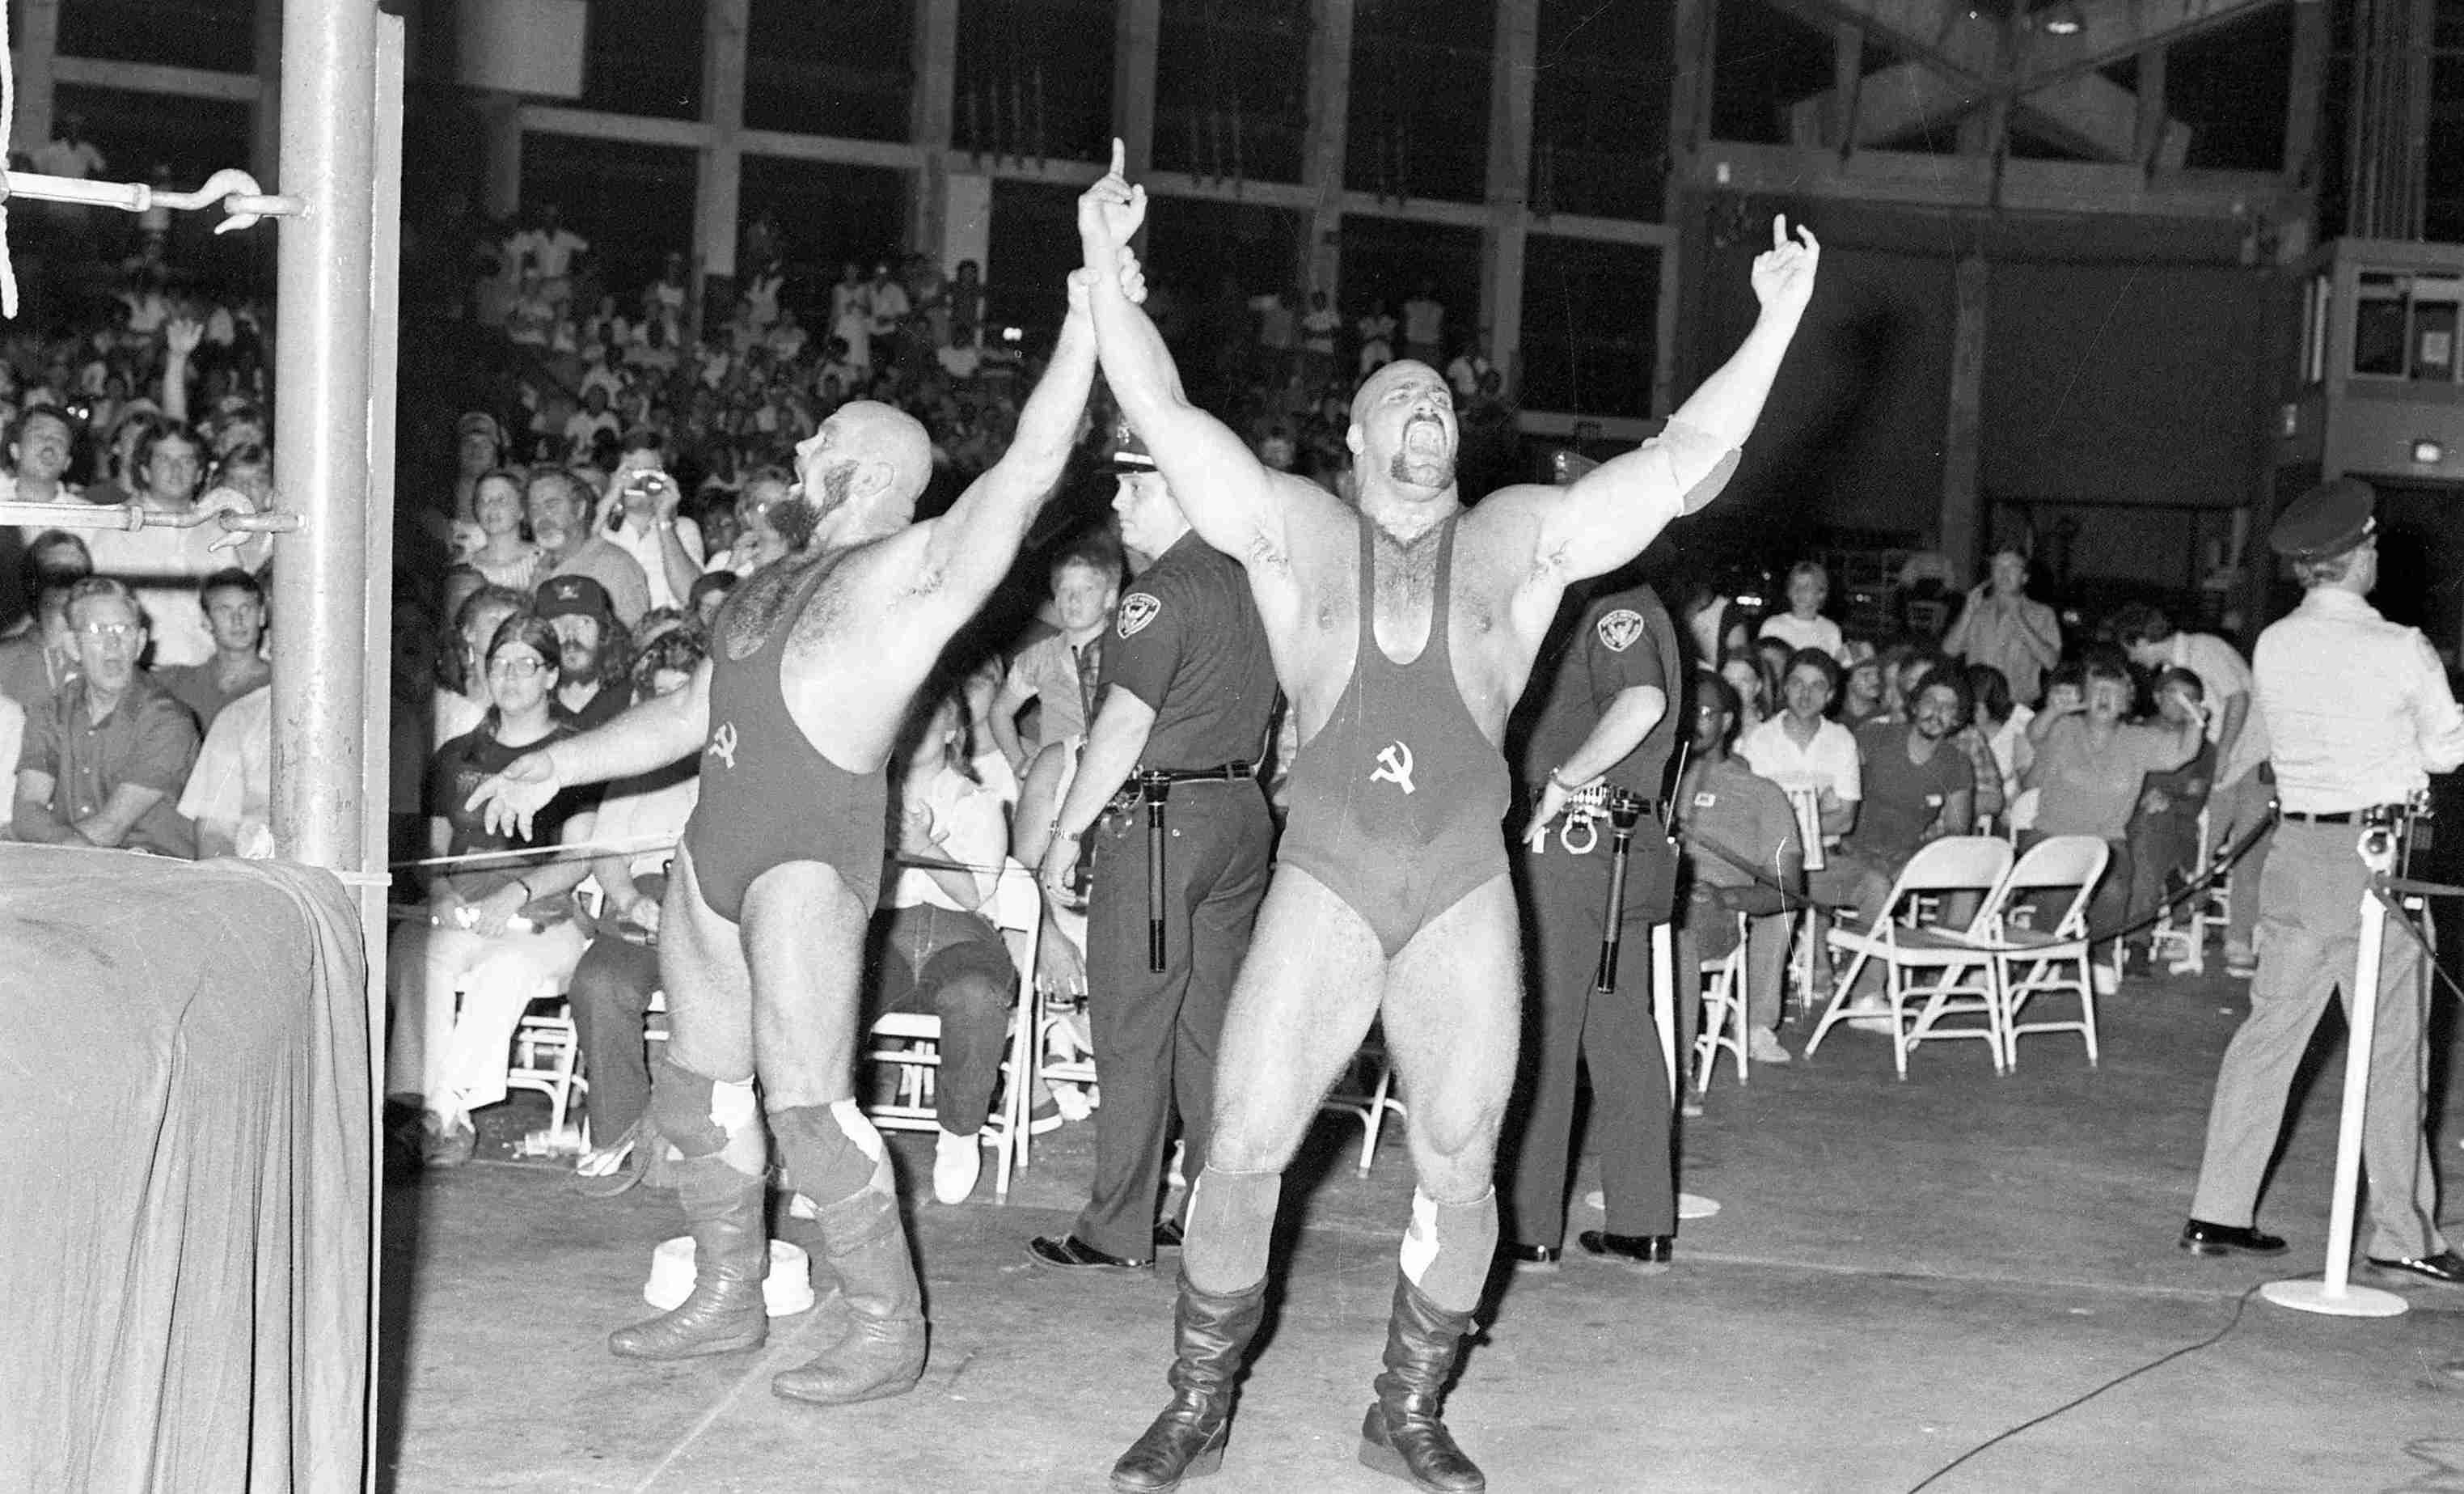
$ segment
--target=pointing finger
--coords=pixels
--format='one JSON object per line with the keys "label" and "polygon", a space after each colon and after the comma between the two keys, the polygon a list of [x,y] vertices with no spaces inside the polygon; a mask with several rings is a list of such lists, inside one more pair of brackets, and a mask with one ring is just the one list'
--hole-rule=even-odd
{"label": "pointing finger", "polygon": [[1124,142],[1116,136],[1111,142],[1111,174],[1118,176],[1124,174],[1126,166],[1126,154]]}
{"label": "pointing finger", "polygon": [[1789,246],[1789,235],[1786,216],[1783,212],[1775,215],[1773,222],[1773,249],[1783,249]]}

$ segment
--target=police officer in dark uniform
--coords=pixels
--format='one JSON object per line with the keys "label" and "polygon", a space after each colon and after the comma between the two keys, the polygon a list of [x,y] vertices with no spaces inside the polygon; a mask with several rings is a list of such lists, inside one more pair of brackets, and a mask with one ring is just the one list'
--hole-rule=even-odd
{"label": "police officer in dark uniform", "polygon": [[1124,425],[1116,435],[1117,510],[1126,546],[1152,560],[1121,600],[1101,661],[1101,697],[1076,773],[1056,815],[1040,873],[1048,888],[1062,891],[1089,837],[1094,854],[1086,948],[1091,1037],[1102,1088],[1092,1195],[1069,1236],[1034,1238],[1029,1253],[1039,1264],[1093,1271],[1145,1267],[1159,1246],[1178,1243],[1178,1222],[1156,1219],[1175,1113],[1186,1147],[1183,1174],[1195,1180],[1204,1162],[1218,1035],[1271,871],[1273,832],[1259,769],[1279,692],[1265,633],[1241,565],[1198,538],[1153,460]]}
{"label": "police officer in dark uniform", "polygon": [[[1508,732],[1507,752],[1529,817],[1518,827],[1516,870],[1526,926],[1528,1015],[1520,1075],[1500,1157],[1512,1184],[1506,1256],[1521,1264],[1553,1263],[1561,1254],[1578,1057],[1591,1077],[1593,1126],[1602,1166],[1609,1227],[1579,1238],[1590,1253],[1659,1268],[1669,1262],[1676,1209],[1671,1149],[1671,1087],[1651,1008],[1650,931],[1671,916],[1676,867],[1661,797],[1681,715],[1675,707],[1684,676],[1676,629],[1650,587],[1611,577],[1585,597],[1568,597]],[[1599,992],[1620,820],[1629,826],[1613,990]]]}

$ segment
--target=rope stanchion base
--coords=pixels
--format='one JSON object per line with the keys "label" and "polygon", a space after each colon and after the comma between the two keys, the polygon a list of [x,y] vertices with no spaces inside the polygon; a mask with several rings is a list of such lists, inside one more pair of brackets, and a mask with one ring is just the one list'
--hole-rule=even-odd
{"label": "rope stanchion base", "polygon": [[2261,1297],[2279,1306],[2313,1314],[2361,1318],[2388,1318],[2403,1315],[2410,1309],[2408,1301],[2396,1293],[2347,1282],[2341,1285],[2321,1279],[2290,1279],[2266,1283],[2260,1287]]}

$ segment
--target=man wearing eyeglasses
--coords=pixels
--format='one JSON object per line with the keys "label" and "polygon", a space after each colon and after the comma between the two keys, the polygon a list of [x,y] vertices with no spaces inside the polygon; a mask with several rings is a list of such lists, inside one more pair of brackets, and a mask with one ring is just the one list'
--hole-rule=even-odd
{"label": "man wearing eyeglasses", "polygon": [[176,812],[176,801],[198,753],[200,736],[193,715],[137,664],[148,641],[144,616],[125,584],[108,578],[89,577],[71,590],[67,616],[81,671],[30,714],[16,774],[14,834],[27,842],[128,849],[192,859],[197,852],[193,824]]}

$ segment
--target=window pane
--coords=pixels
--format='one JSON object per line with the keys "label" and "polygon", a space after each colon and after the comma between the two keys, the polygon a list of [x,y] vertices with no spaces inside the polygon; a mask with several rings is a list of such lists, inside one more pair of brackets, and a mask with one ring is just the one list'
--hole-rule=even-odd
{"label": "window pane", "polygon": [[[250,104],[108,89],[60,85],[55,92],[55,114],[81,116],[87,139],[102,153],[106,164],[97,175],[107,180],[152,181],[160,167],[176,190],[192,190],[216,169],[249,166],[252,123]],[[219,211],[172,212],[165,259],[183,273],[216,279],[248,275],[270,283],[275,243],[271,219],[254,229],[217,236],[211,230],[223,219]],[[76,213],[93,247],[116,261],[138,247],[138,216],[113,209],[26,204],[12,206],[20,214]]]}
{"label": "window pane", "polygon": [[1412,223],[1355,214],[1345,217],[1340,238],[1341,298],[1347,320],[1355,322],[1378,303],[1399,320],[1403,304],[1426,289],[1445,310],[1441,339],[1447,356],[1478,333],[1482,256],[1478,230]]}
{"label": "window pane", "polygon": [[1110,155],[1113,30],[1111,6],[1104,0],[959,0],[954,134],[957,145],[991,156],[1103,161]]}
{"label": "window pane", "polygon": [[703,0],[590,0],[587,11],[583,86],[578,106],[607,111],[672,118],[699,118],[702,105]]}
{"label": "window pane", "polygon": [[2356,313],[2352,373],[2402,377],[2406,371],[2409,279],[2389,275],[2365,273],[2360,277],[2360,298]]}
{"label": "window pane", "polygon": [[1485,196],[1490,71],[1494,22],[1493,0],[1363,0],[1355,19],[1348,128],[1346,181],[1348,188],[1389,195],[1479,201]]}
{"label": "window pane", "polygon": [[995,183],[985,274],[988,316],[994,329],[1013,325],[1027,329],[1026,341],[1041,346],[1061,323],[1067,308],[1066,277],[1082,262],[1075,224],[1076,188],[1001,181]]}
{"label": "window pane", "polygon": [[[830,286],[840,279],[845,262],[857,261],[868,273],[875,261],[899,255],[905,234],[909,173],[891,169],[787,159],[749,157],[743,161],[739,188],[741,217],[747,225],[767,216],[788,277],[781,296],[809,330],[826,328]],[[738,279],[752,269],[739,235]]]}
{"label": "window pane", "polygon": [[1525,408],[1615,416],[1648,416],[1658,345],[1656,322],[1660,280],[1660,256],[1655,247],[1533,235],[1529,240],[1523,302],[1520,401]]}
{"label": "window pane", "polygon": [[1207,177],[1297,182],[1301,177],[1307,112],[1308,51],[1310,27],[1306,0],[1257,0],[1230,7],[1214,0],[1164,0],[1157,66],[1157,97],[1154,152],[1157,168]]}
{"label": "window pane", "polygon": [[644,145],[535,133],[524,135],[521,158],[521,199],[526,208],[556,203],[567,227],[589,241],[606,291],[629,310],[638,306],[641,291],[657,277],[667,254],[690,255],[697,168],[694,153],[685,148]]}
{"label": "window pane", "polygon": [[254,74],[254,0],[65,0],[58,8],[58,52],[63,56]]}
{"label": "window pane", "polygon": [[873,140],[905,141],[911,136],[913,5],[911,0],[833,0],[825,13],[805,0],[756,0],[750,14],[744,120],[748,127]]}
{"label": "window pane", "polygon": [[1671,8],[1667,0],[1622,0],[1604,11],[1596,0],[1541,0],[1534,90],[1534,142],[1530,199],[1536,211],[1655,220],[1661,215],[1670,66]]}

